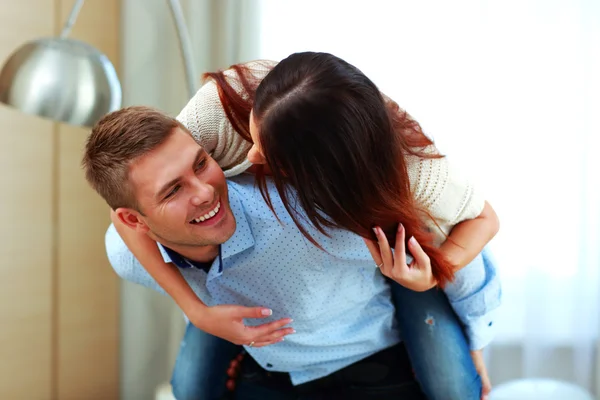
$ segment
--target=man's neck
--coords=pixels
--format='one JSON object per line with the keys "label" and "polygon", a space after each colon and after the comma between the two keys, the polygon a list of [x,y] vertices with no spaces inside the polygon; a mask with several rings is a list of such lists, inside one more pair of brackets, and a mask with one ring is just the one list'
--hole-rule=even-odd
{"label": "man's neck", "polygon": [[182,256],[193,262],[206,263],[211,262],[218,256],[219,252],[219,245],[197,246],[188,246],[174,245],[166,243],[161,243],[165,246],[176,252]]}

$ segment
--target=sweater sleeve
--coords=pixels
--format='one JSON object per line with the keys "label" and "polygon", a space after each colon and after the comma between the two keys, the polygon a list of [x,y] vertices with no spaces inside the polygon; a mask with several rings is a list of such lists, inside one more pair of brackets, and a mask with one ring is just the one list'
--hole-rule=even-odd
{"label": "sweater sleeve", "polygon": [[[223,170],[227,178],[241,173],[253,165],[245,158],[252,145],[237,133],[228,119],[221,103],[217,86],[214,80],[209,79],[198,91],[179,114],[177,118],[192,134],[195,139],[217,162]],[[275,64],[273,61],[253,61],[245,64],[257,86]],[[234,69],[229,69],[223,72],[232,86],[241,96],[245,96],[237,74]]]}
{"label": "sweater sleeve", "polygon": [[[475,218],[480,215],[484,208],[485,198],[463,174],[448,161],[447,157],[437,158],[421,158],[414,156],[409,156],[407,165],[412,192],[417,202],[427,210],[440,226],[445,234],[449,233],[453,226],[463,221]],[[433,145],[425,150],[431,154],[438,151]]]}

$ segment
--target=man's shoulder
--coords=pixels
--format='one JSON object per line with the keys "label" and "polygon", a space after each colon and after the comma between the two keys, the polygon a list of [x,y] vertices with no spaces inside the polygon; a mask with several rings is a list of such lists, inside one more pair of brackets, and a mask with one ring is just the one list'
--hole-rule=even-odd
{"label": "man's shoulder", "polygon": [[241,174],[227,178],[227,184],[229,188],[234,190],[237,192],[245,194],[253,194],[254,191],[259,189],[256,186],[254,174],[246,173]]}
{"label": "man's shoulder", "polygon": [[[239,202],[243,208],[246,215],[253,218],[268,219],[277,219],[267,204],[262,195],[261,191],[256,182],[253,174],[245,173],[228,179],[228,185],[230,201],[233,208],[233,203]],[[289,215],[274,185],[271,180],[267,178],[267,190],[273,207],[278,216],[283,220],[289,219]]]}
{"label": "man's shoulder", "polygon": [[[243,203],[250,202],[254,202],[254,200],[260,200],[267,207],[254,175],[249,173],[244,173],[227,179],[228,187]],[[274,205],[280,203],[280,197],[271,179],[267,178],[266,183],[266,188],[271,199]]]}
{"label": "man's shoulder", "polygon": [[113,269],[119,277],[127,281],[133,282],[157,291],[164,294],[163,290],[149,274],[134,256],[128,248],[116,230],[113,224],[111,223],[105,234],[105,243],[106,251],[109,262]]}
{"label": "man's shoulder", "polygon": [[260,191],[253,175],[248,173],[244,173],[227,179],[227,183],[229,192],[230,202],[236,199],[243,204],[246,209],[250,204],[254,207],[258,206],[263,199]]}

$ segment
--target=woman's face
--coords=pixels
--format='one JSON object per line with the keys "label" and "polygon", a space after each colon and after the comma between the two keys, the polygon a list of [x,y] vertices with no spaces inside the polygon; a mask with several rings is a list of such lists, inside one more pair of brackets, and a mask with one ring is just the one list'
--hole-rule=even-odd
{"label": "woman's face", "polygon": [[255,120],[252,112],[251,111],[249,125],[250,130],[250,134],[253,142],[253,146],[248,153],[247,158],[251,163],[256,164],[266,164],[265,158],[260,147],[259,136],[259,129],[255,122]]}

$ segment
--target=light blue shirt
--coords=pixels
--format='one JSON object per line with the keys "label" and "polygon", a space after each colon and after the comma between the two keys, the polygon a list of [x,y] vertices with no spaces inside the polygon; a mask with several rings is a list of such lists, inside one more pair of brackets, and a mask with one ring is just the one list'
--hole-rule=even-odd
{"label": "light blue shirt", "polygon": [[[313,229],[308,230],[326,251],[322,251],[310,243],[298,230],[272,186],[269,191],[280,222],[265,203],[251,176],[243,175],[228,180],[230,206],[237,223],[236,231],[230,239],[221,246],[221,254],[213,263],[208,273],[198,268],[186,268],[180,270],[195,293],[208,305],[229,304],[270,307],[274,314],[267,319],[247,320],[247,325],[256,325],[286,317],[294,318],[292,325],[297,333],[287,336],[283,342],[261,348],[245,348],[265,370],[288,372],[294,385],[321,378],[401,341],[396,325],[389,285],[376,267],[368,250],[359,236],[344,230],[331,230],[331,237],[320,234]],[[453,295],[463,315],[458,315],[471,328],[466,330],[483,343],[491,339],[492,331],[491,322],[493,312],[499,302],[499,287],[492,263],[481,263],[474,268],[462,269],[455,282]],[[105,236],[109,259],[114,269],[122,278],[164,293],[128,250],[112,225]],[[171,262],[169,254],[160,246],[165,262]]]}

